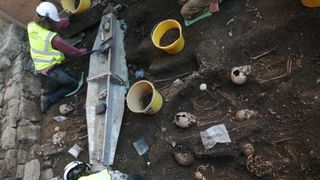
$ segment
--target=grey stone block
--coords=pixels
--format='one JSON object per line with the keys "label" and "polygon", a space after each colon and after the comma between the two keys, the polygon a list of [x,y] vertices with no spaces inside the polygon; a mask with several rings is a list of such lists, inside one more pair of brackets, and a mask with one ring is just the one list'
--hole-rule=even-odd
{"label": "grey stone block", "polygon": [[11,86],[15,83],[20,83],[21,85],[22,77],[22,73],[13,75],[11,73],[7,73],[10,75],[6,77],[10,78],[6,84],[7,87]]}
{"label": "grey stone block", "polygon": [[23,87],[21,83],[13,83],[11,86],[6,88],[4,97],[4,101],[8,101],[10,99],[14,98],[19,99],[22,94],[22,89]]}
{"label": "grey stone block", "polygon": [[21,148],[18,150],[18,156],[17,154],[18,160],[18,164],[25,164],[27,162],[28,156],[28,152],[24,150]]}
{"label": "grey stone block", "polygon": [[4,43],[1,49],[0,50],[0,54],[5,55],[10,59],[13,60],[20,54],[21,50],[21,41],[20,41],[15,37],[11,35],[8,35],[4,42]]}
{"label": "grey stone block", "polygon": [[3,56],[1,57],[0,58],[0,70],[3,71],[7,71],[8,69],[11,65],[11,61],[7,56]]}
{"label": "grey stone block", "polygon": [[[23,62],[19,59],[22,59],[18,57],[23,56],[23,54],[21,54],[15,59],[17,59],[14,63],[12,69],[12,74],[14,75],[22,72],[23,70]],[[1,69],[1,65],[0,67]]]}
{"label": "grey stone block", "polygon": [[16,147],[16,140],[17,130],[14,128],[10,127],[6,127],[2,133],[1,139],[1,143],[2,149],[10,149]]}
{"label": "grey stone block", "polygon": [[17,168],[17,159],[3,159],[5,160],[0,160],[0,179],[5,179],[3,178],[15,176]]}
{"label": "grey stone block", "polygon": [[20,127],[25,126],[29,126],[34,124],[29,120],[25,119],[23,119],[18,121],[18,126]]}
{"label": "grey stone block", "polygon": [[24,176],[24,170],[25,166],[23,165],[18,165],[17,167],[16,178],[18,179],[22,179]]}
{"label": "grey stone block", "polygon": [[12,36],[17,38],[18,40],[22,41],[24,36],[26,35],[26,31],[17,25],[13,24],[10,24],[8,32],[8,36]]}
{"label": "grey stone block", "polygon": [[24,175],[23,180],[39,180],[40,176],[40,163],[38,159],[34,159],[32,160],[25,165],[24,171]]}
{"label": "grey stone block", "polygon": [[49,169],[46,169],[41,172],[41,178],[39,179],[43,180],[47,180],[52,178],[53,176],[53,171],[50,167]]}
{"label": "grey stone block", "polygon": [[5,116],[4,119],[4,123],[2,127],[2,130],[6,128],[6,127],[17,128],[17,122],[16,117],[9,116]]}
{"label": "grey stone block", "polygon": [[[2,92],[0,92],[0,107],[2,107],[4,97],[4,93]],[[0,85],[1,87],[1,82]]]}
{"label": "grey stone block", "polygon": [[0,82],[1,84],[4,83],[4,79],[5,79],[6,72],[0,72]]}
{"label": "grey stone block", "polygon": [[41,118],[40,110],[39,109],[39,105],[34,102],[27,99],[23,97],[22,96],[19,108],[19,119],[27,119],[33,122],[39,122]]}
{"label": "grey stone block", "polygon": [[28,126],[18,127],[17,132],[17,138],[19,142],[28,142],[33,143],[37,140],[39,139],[40,135],[40,126],[35,125],[32,125]]}
{"label": "grey stone block", "polygon": [[35,98],[40,97],[41,93],[41,82],[38,78],[33,75],[29,73],[25,73],[22,81],[23,83],[23,89],[29,97],[27,98]]}
{"label": "grey stone block", "polygon": [[8,159],[12,159],[17,158],[17,150],[15,149],[10,149],[12,150],[8,150],[6,153],[6,154],[5,158]]}

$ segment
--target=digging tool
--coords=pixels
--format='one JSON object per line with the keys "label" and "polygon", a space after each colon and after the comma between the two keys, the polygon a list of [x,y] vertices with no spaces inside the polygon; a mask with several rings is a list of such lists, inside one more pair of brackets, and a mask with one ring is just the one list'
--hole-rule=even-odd
{"label": "digging tool", "polygon": [[111,47],[111,43],[107,43],[108,41],[112,39],[111,35],[110,37],[101,43],[98,48],[87,52],[83,54],[82,55],[82,56],[94,53],[98,52],[96,53],[100,54],[104,52]]}
{"label": "digging tool", "polygon": [[150,160],[149,160],[147,152],[149,149],[149,147],[145,139],[146,138],[140,138],[140,139],[134,142],[133,145],[137,153],[141,156],[143,156],[146,162],[147,166],[150,166],[151,164]]}

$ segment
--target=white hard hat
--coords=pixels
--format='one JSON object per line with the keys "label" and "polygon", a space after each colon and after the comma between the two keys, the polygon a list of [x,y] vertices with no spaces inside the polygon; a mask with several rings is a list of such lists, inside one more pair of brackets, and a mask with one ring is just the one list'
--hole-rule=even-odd
{"label": "white hard hat", "polygon": [[60,18],[58,14],[58,11],[54,4],[53,4],[49,2],[43,2],[41,3],[37,6],[36,11],[39,15],[44,16],[46,16],[55,21],[58,22],[60,21]]}
{"label": "white hard hat", "polygon": [[89,169],[90,171],[90,165],[89,165],[86,163],[85,163],[78,161],[74,161],[72,162],[71,162],[65,166],[64,171],[64,180],[69,180],[74,178],[72,177],[74,177],[79,173],[83,171],[83,169]]}

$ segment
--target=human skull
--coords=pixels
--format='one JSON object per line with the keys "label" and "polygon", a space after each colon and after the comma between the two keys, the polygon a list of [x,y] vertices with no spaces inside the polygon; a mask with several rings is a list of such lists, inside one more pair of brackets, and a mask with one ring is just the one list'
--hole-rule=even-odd
{"label": "human skull", "polygon": [[64,115],[65,115],[71,112],[72,110],[73,112],[73,108],[69,105],[67,104],[63,104],[59,106],[59,112]]}
{"label": "human skull", "polygon": [[178,126],[182,128],[187,128],[191,126],[192,124],[196,122],[196,117],[193,115],[189,113],[185,112],[180,112],[176,114],[173,122]]}
{"label": "human skull", "polygon": [[232,68],[231,72],[230,77],[233,83],[238,84],[236,85],[241,85],[245,83],[247,79],[247,76],[251,74],[252,70],[252,69],[251,65],[243,65],[245,66],[236,67]]}
{"label": "human skull", "polygon": [[237,120],[249,119],[253,116],[257,115],[258,113],[257,111],[246,109],[242,109],[244,110],[240,110],[236,112],[235,117]]}

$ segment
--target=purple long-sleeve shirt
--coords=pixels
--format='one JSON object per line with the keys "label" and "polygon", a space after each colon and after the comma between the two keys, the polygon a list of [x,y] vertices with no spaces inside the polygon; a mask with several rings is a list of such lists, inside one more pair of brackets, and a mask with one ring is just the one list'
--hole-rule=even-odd
{"label": "purple long-sleeve shirt", "polygon": [[[56,35],[51,42],[52,47],[70,56],[80,56],[86,52],[87,52],[87,49],[85,48],[77,48],[65,42],[63,38],[59,35]],[[61,18],[59,22],[57,23],[56,24],[55,29],[56,31],[61,29],[67,27],[70,23],[68,18]],[[49,67],[41,71],[41,73],[47,76],[48,76],[48,71],[53,67]]]}
{"label": "purple long-sleeve shirt", "polygon": [[[64,40],[60,35],[56,35],[52,41],[52,47],[70,56],[80,56],[86,52],[87,50],[84,48],[77,48],[71,45],[67,44]],[[67,27],[70,23],[68,18],[61,18],[59,22],[57,23],[56,24],[55,29],[56,31],[61,29]]]}

